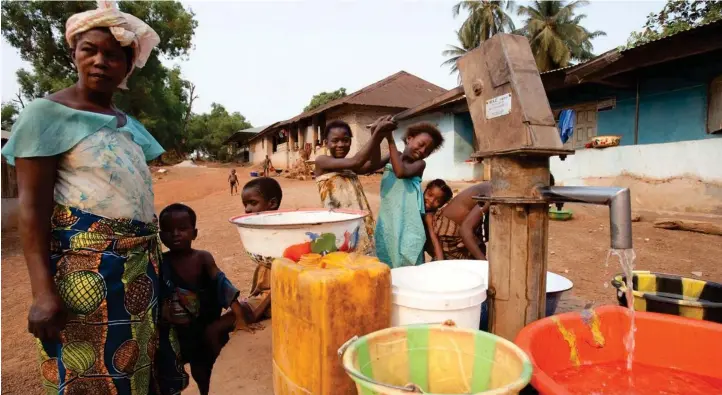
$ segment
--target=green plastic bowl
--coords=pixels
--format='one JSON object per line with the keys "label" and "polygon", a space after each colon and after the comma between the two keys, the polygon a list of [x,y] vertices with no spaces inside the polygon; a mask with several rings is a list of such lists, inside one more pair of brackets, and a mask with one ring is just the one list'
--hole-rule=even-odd
{"label": "green plastic bowl", "polygon": [[561,211],[554,209],[550,209],[549,212],[549,218],[553,220],[562,221],[572,220],[572,212],[568,210],[561,210]]}

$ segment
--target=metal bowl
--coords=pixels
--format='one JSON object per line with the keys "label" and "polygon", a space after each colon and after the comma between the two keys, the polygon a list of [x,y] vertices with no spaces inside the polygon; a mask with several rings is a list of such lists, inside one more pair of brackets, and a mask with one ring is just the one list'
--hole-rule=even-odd
{"label": "metal bowl", "polygon": [[323,209],[299,209],[297,210],[281,210],[241,215],[232,218],[228,221],[236,226],[242,243],[250,257],[258,264],[270,265],[273,259],[283,257],[297,262],[304,253],[317,253],[323,255],[336,251],[354,252],[357,246],[359,237],[359,231],[368,212],[359,210]]}

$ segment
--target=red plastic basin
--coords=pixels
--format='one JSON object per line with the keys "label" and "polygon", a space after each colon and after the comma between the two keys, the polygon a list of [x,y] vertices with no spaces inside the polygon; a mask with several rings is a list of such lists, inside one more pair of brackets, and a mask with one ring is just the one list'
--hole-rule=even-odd
{"label": "red plastic basin", "polygon": [[[592,365],[601,367],[625,363],[627,356],[624,340],[628,333],[630,322],[627,309],[619,306],[604,306],[594,310],[597,319],[585,320],[579,312],[562,314],[540,320],[526,326],[518,335],[515,342],[530,357],[533,367],[532,386],[542,394],[569,395],[574,393],[553,378],[561,372],[582,368],[580,372]],[[637,312],[634,317],[637,329],[635,337],[636,345],[633,362],[647,369],[695,375],[716,384],[722,382],[722,324],[657,313]],[[656,393],[642,389],[639,393]],[[596,329],[596,338],[592,329]],[[608,386],[615,383],[603,383]]]}

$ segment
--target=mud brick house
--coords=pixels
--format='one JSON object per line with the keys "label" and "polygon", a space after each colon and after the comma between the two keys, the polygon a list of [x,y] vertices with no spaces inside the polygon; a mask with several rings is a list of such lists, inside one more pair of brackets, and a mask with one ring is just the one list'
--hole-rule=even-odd
{"label": "mud brick house", "polygon": [[[265,128],[247,141],[250,148],[250,161],[255,164],[261,163],[268,154],[276,168],[286,169],[300,158],[300,151],[307,143],[313,147],[311,158],[323,151],[322,145],[323,139],[322,133],[326,123],[336,119],[349,123],[354,134],[350,155],[354,154],[371,136],[366,126],[380,116],[393,115],[420,104],[446,92],[446,90],[404,71],[400,71],[384,79],[363,88],[342,98],[333,101],[313,110],[304,112],[290,119],[275,123]],[[387,150],[385,142],[383,149]]]}

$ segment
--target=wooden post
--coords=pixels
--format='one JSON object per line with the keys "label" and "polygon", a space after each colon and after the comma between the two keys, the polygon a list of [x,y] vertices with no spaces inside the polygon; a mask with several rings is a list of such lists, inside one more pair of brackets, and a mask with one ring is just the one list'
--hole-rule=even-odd
{"label": "wooden post", "polygon": [[548,206],[544,202],[528,204],[533,198],[535,185],[549,183],[548,157],[521,158],[499,156],[490,158],[493,198],[506,199],[508,203],[492,205],[491,209],[489,253],[490,283],[494,297],[489,328],[491,332],[512,340],[525,325],[543,317],[545,312],[545,287],[547,263]]}
{"label": "wooden post", "polygon": [[492,186],[491,197],[477,197],[479,201],[491,202],[489,255],[490,331],[512,341],[525,325],[545,315],[545,286],[547,261],[548,206],[536,191],[539,186],[548,186],[550,181],[549,156],[574,153],[563,149],[557,128],[528,41],[525,37],[499,33],[460,59],[458,63],[464,90],[475,131],[476,152],[474,157],[488,164]]}

